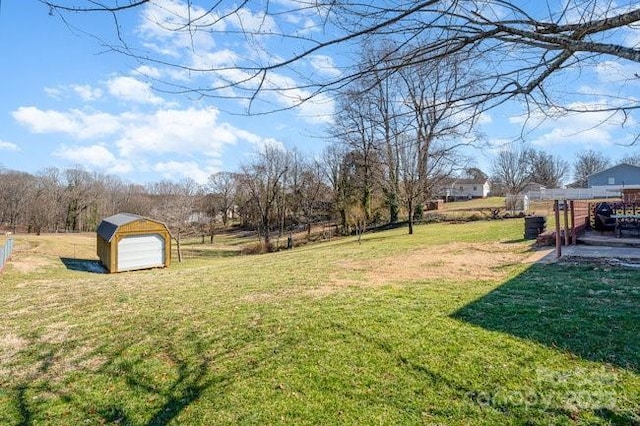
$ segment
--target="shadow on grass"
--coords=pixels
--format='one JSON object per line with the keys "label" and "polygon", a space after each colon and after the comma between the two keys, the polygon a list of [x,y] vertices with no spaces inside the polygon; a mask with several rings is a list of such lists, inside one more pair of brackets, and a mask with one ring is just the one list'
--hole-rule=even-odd
{"label": "shadow on grass", "polygon": [[[29,376],[16,381],[14,385],[6,388],[15,412],[15,424],[23,426],[37,424],[39,419],[49,416],[35,396],[44,391],[52,401],[56,399],[71,414],[87,418],[84,423],[159,426],[175,423],[183,411],[198,401],[210,388],[217,391],[208,398],[217,398],[241,376],[261,367],[275,353],[267,352],[254,358],[251,365],[242,364],[228,368],[222,368],[228,360],[245,349],[245,342],[238,342],[211,356],[207,355],[210,343],[200,340],[194,333],[177,345],[163,341],[156,350],[146,346],[143,353],[138,352],[148,341],[108,342],[74,360],[78,365],[95,363],[97,356],[103,364],[96,368],[79,368],[73,372],[78,378],[88,380],[92,385],[81,386],[72,392],[65,391],[50,379],[58,373],[52,369],[57,365],[53,365],[70,356],[64,343],[39,343],[33,354],[37,368]],[[158,367],[157,360],[164,361],[163,369],[154,371],[153,367]],[[136,401],[154,402],[139,406]],[[109,394],[119,394],[116,399]],[[73,347],[82,343],[74,342]]]}
{"label": "shadow on grass", "polygon": [[63,263],[68,270],[101,274],[107,273],[106,268],[97,260],[60,257],[61,262]]}
{"label": "shadow on grass", "polygon": [[528,241],[527,239],[523,238],[518,238],[520,239],[516,239],[501,241],[501,244],[513,244],[522,243]]}
{"label": "shadow on grass", "polygon": [[617,268],[607,268],[587,266],[535,265],[495,290],[455,312],[452,317],[490,330],[506,333],[521,338],[535,341],[550,347],[570,352],[586,360],[608,363],[640,373],[640,340],[637,333],[640,322],[640,271]]}

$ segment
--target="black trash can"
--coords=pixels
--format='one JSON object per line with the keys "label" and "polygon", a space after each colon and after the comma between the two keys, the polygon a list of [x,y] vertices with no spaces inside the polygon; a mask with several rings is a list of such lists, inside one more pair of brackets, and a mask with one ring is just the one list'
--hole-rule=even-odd
{"label": "black trash can", "polygon": [[546,216],[525,216],[525,222],[524,239],[536,239],[540,233],[545,232],[546,228]]}
{"label": "black trash can", "polygon": [[606,231],[614,231],[615,227],[615,219],[611,218],[613,211],[612,207],[606,202],[601,203],[597,204],[594,210],[594,229],[601,232]]}

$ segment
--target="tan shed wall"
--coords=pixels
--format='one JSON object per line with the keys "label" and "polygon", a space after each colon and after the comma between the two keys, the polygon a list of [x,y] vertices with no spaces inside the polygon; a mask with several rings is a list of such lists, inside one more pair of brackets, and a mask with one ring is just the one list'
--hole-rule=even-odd
{"label": "tan shed wall", "polygon": [[164,267],[169,267],[171,263],[171,236],[166,226],[161,223],[144,219],[142,219],[119,227],[110,243],[105,241],[98,235],[97,249],[100,260],[106,266],[110,273],[117,273],[118,257],[117,251],[118,243],[123,237],[134,235],[157,234],[161,235],[165,241]]}
{"label": "tan shed wall", "polygon": [[97,253],[100,260],[103,265],[107,268],[109,272],[113,271],[114,266],[111,262],[111,245],[106,241],[99,235],[97,235]]}

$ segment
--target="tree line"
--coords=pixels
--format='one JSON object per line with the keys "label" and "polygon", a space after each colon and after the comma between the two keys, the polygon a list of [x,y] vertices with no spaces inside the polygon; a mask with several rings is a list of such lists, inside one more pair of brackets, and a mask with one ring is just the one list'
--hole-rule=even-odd
{"label": "tree line", "polygon": [[[274,236],[282,237],[295,230],[305,230],[309,237],[313,224],[331,224],[341,233],[361,232],[369,225],[408,221],[411,213],[414,219],[420,216],[422,205],[415,205],[412,211],[409,204],[417,189],[406,183],[404,177],[395,182],[388,177],[393,174],[388,163],[379,152],[369,153],[344,143],[337,142],[328,146],[319,158],[310,158],[297,151],[270,145],[265,147],[242,166],[238,172],[219,172],[211,175],[206,184],[201,185],[190,179],[175,182],[165,180],[144,185],[127,182],[115,176],[74,167],[65,169],[48,168],[34,174],[0,168],[0,223],[6,230],[36,233],[94,231],[102,218],[121,212],[129,212],[163,221],[168,225],[176,242],[187,236],[198,235],[212,239],[215,233],[230,226],[231,222],[255,231],[266,249],[271,247]],[[494,169],[505,161],[505,157],[524,159],[513,164],[520,176],[527,176],[528,181],[544,182],[546,167],[532,167],[531,158],[545,157],[549,166],[557,165],[560,161],[542,152],[526,150],[502,151],[494,160]],[[573,166],[573,173],[577,182],[613,164],[609,158],[594,151],[584,151],[577,156]],[[494,174],[491,178],[495,195],[504,194],[508,185],[504,177]],[[456,175],[481,180],[488,176],[476,167],[470,167]],[[628,156],[621,161],[640,166],[640,156]],[[428,196],[428,190],[421,188],[423,198]],[[401,186],[391,190],[399,181]]]}

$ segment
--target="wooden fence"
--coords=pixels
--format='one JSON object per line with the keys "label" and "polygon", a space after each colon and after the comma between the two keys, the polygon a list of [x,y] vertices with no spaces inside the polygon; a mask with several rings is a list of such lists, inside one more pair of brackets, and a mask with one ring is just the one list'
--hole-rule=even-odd
{"label": "wooden fence", "polygon": [[1,247],[0,245],[0,271],[2,271],[6,263],[9,259],[13,249],[13,239],[9,238]]}

